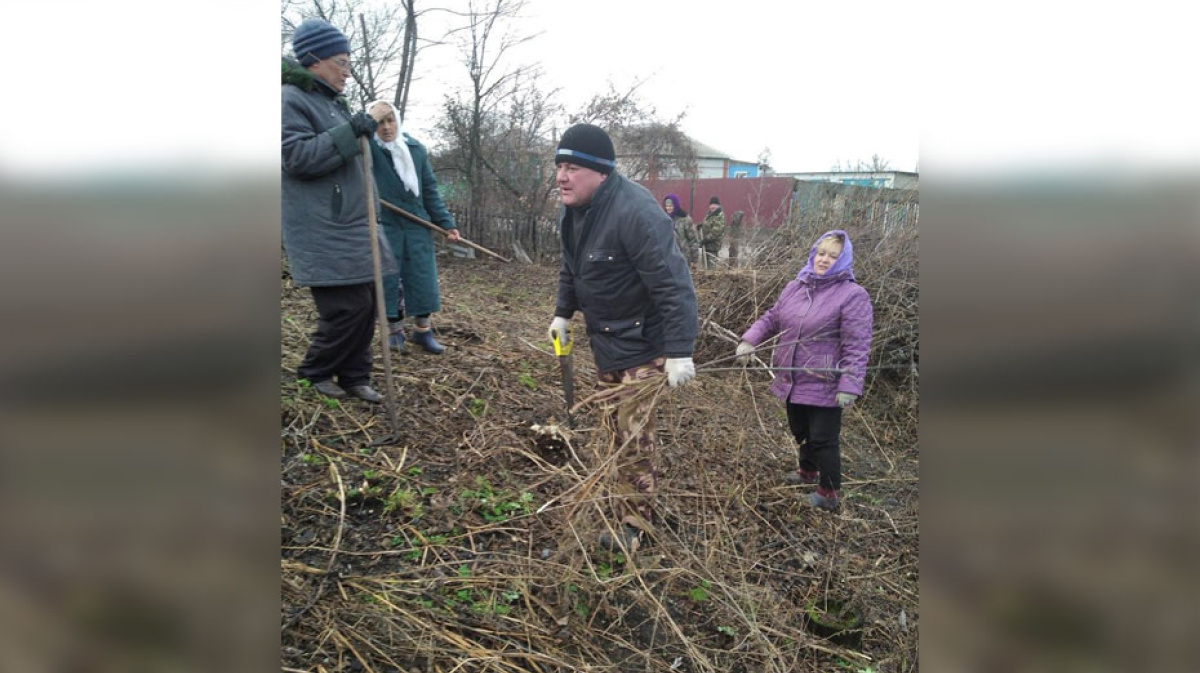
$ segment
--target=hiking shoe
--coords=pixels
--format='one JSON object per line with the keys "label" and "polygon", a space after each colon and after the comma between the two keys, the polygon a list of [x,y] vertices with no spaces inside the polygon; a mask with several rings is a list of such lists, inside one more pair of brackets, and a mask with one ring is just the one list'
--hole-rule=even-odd
{"label": "hiking shoe", "polygon": [[599,546],[612,553],[625,553],[634,554],[641,544],[640,533],[636,528],[627,524],[621,524],[615,536],[607,529],[601,532],[598,538]]}
{"label": "hiking shoe", "polygon": [[346,392],[355,397],[371,403],[378,403],[384,400],[383,396],[368,385],[351,386]]}
{"label": "hiking shoe", "polygon": [[835,511],[838,507],[838,496],[836,491],[821,487],[807,497],[807,501],[811,506],[829,511]]}
{"label": "hiking shoe", "polygon": [[436,341],[433,335],[432,329],[421,330],[419,329],[414,329],[411,340],[422,347],[426,351],[430,353],[440,355],[445,351],[445,347]]}
{"label": "hiking shoe", "polygon": [[784,480],[787,485],[803,485],[816,484],[818,481],[818,472],[814,471],[796,470],[787,474]]}
{"label": "hiking shoe", "polygon": [[328,379],[311,385],[320,394],[330,398],[338,399],[342,399],[347,396],[347,392],[331,379]]}

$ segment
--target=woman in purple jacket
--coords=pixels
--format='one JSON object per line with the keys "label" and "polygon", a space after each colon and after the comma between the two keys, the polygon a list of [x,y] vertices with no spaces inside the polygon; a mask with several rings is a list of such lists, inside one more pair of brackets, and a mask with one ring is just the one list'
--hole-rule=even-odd
{"label": "woman in purple jacket", "polygon": [[844,231],[834,230],[821,235],[811,248],[807,263],[795,280],[786,285],[776,303],[745,332],[735,352],[743,362],[758,345],[781,333],[774,348],[773,367],[781,368],[769,390],[786,403],[790,429],[798,444],[799,469],[786,477],[787,484],[819,484],[818,489],[807,498],[810,505],[832,511],[837,509],[841,477],[839,437],[842,411],[861,395],[872,335],[873,311],[867,292],[854,281],[852,242]]}

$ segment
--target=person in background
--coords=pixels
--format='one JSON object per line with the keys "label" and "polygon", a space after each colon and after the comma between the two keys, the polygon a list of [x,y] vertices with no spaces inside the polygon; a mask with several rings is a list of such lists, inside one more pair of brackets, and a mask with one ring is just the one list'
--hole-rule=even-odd
{"label": "person in background", "polygon": [[675,243],[672,222],[648,190],[615,171],[615,150],[609,134],[592,124],[575,124],[564,133],[555,152],[556,180],[563,206],[558,216],[563,250],[555,312],[547,334],[551,341],[569,332],[569,322],[576,311],[582,311],[601,387],[618,389],[613,415],[617,446],[626,446],[617,467],[621,482],[616,487],[624,511],[615,537],[604,530],[598,542],[612,551],[620,547],[633,552],[652,529],[658,482],[653,402],[636,399],[636,389],[623,384],[665,375],[671,388],[685,384],[696,375],[692,355],[698,328],[696,296],[687,264]]}
{"label": "person in background", "polygon": [[663,207],[666,213],[672,218],[676,243],[684,257],[689,263],[694,262],[698,243],[694,222],[680,204],[679,197],[672,193],[665,196],[663,203]]}
{"label": "person in background", "polygon": [[[369,385],[373,359],[370,350],[376,322],[375,288],[365,183],[359,138],[371,136],[378,124],[365,111],[353,115],[345,98],[340,95],[350,71],[350,42],[338,29],[321,19],[307,19],[296,28],[292,41],[295,59],[282,59],[282,136],[281,219],[283,243],[295,286],[310,288],[318,314],[317,329],[296,374],[331,399],[353,396],[376,404],[384,398]],[[386,239],[380,236],[386,273],[396,271]]]}
{"label": "person in background", "polygon": [[828,511],[837,510],[841,480],[840,435],[842,410],[861,397],[872,337],[873,309],[867,292],[856,282],[853,271],[853,249],[847,233],[836,229],[821,235],[811,248],[806,266],[783,289],[778,300],[743,334],[735,353],[744,363],[755,347],[777,334],[783,334],[774,349],[773,367],[781,368],[769,390],[786,403],[789,426],[798,446],[798,470],[784,479],[789,484],[818,484],[817,490],[806,498],[809,504]]}
{"label": "person in background", "polygon": [[703,248],[704,264],[705,268],[713,268],[717,262],[726,228],[726,218],[718,197],[714,194],[710,199],[707,213],[700,226],[700,242]]}
{"label": "person in background", "polygon": [[[412,341],[429,353],[442,354],[446,348],[434,338],[429,316],[441,308],[433,232],[385,207],[380,218],[401,272],[384,277],[385,306],[389,325],[389,348],[403,352],[405,348],[404,312],[414,316]],[[403,132],[401,118],[393,104],[381,99],[369,104],[367,110],[379,125],[372,144],[373,170],[381,199],[447,230],[447,240],[454,242],[461,240],[456,224],[440,196],[427,149],[420,142]]]}
{"label": "person in background", "polygon": [[733,215],[730,221],[728,231],[729,250],[728,259],[729,265],[736,268],[738,265],[738,260],[740,253],[740,246],[743,233],[743,229],[744,211],[738,210]]}

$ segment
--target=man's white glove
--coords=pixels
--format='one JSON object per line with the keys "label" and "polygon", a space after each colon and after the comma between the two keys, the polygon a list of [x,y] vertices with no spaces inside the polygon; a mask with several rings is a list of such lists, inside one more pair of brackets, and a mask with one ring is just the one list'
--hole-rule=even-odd
{"label": "man's white glove", "polygon": [[846,393],[838,393],[836,397],[838,406],[842,408],[846,408],[852,405],[858,396],[850,393]]}
{"label": "man's white glove", "polygon": [[685,358],[670,358],[666,359],[664,367],[668,377],[668,382],[670,387],[676,387],[684,384],[694,378],[695,374],[694,362],[690,356]]}
{"label": "man's white glove", "polygon": [[570,329],[568,319],[556,316],[548,329],[548,338],[553,345],[556,339],[556,332],[561,332],[563,337],[562,341],[565,343],[568,339]]}
{"label": "man's white glove", "polygon": [[745,341],[741,341],[738,345],[736,349],[737,362],[744,364],[749,360],[748,356],[756,347]]}

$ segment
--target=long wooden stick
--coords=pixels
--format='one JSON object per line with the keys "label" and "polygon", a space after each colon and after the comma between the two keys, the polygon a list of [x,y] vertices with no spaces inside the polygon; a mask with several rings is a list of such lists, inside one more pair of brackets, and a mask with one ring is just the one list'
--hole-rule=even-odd
{"label": "long wooden stick", "polygon": [[363,157],[364,180],[368,213],[370,244],[371,248],[376,299],[377,318],[381,338],[386,388],[385,397],[390,427],[393,436],[397,435],[400,429],[397,415],[388,337],[388,329],[381,268],[382,262],[378,234],[378,222],[375,208],[374,183],[371,161],[371,155],[368,136],[360,136],[360,147]]}
{"label": "long wooden stick", "polygon": [[[386,208],[418,224],[420,224],[444,236],[448,236],[448,232],[444,229],[413,214],[385,200],[380,199],[380,203]],[[461,243],[507,263],[512,261],[495,253],[475,243],[460,237],[458,243]]]}

